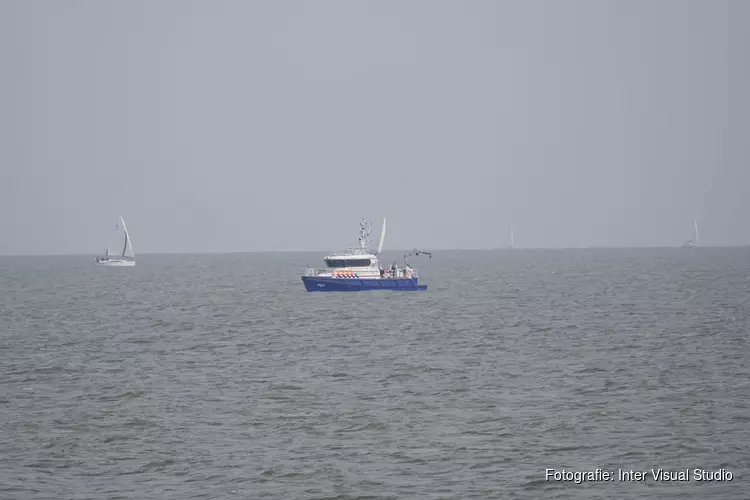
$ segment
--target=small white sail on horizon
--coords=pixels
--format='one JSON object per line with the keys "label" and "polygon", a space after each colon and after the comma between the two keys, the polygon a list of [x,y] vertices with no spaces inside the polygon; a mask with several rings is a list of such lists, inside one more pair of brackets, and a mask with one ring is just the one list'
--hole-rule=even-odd
{"label": "small white sail on horizon", "polygon": [[378,255],[383,252],[382,251],[384,243],[384,241],[386,233],[386,218],[384,218],[383,221],[382,225],[380,238],[379,243],[376,254]]}
{"label": "small white sail on horizon", "polygon": [[697,220],[698,219],[694,220],[694,239],[689,240],[684,243],[682,247],[697,247],[699,242],[699,237]]}
{"label": "small white sail on horizon", "polygon": [[130,267],[135,266],[135,254],[130,236],[128,232],[123,218],[120,216],[115,226],[115,233],[112,241],[108,246],[103,257],[97,257],[97,263],[101,265],[116,266],[126,266]]}

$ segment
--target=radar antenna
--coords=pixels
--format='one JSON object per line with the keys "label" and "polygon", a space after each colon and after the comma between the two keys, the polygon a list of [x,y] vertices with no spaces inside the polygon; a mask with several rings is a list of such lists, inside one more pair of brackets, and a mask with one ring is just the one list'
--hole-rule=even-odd
{"label": "radar antenna", "polygon": [[362,250],[366,249],[367,239],[371,233],[371,226],[364,217],[360,223],[360,232],[359,243]]}

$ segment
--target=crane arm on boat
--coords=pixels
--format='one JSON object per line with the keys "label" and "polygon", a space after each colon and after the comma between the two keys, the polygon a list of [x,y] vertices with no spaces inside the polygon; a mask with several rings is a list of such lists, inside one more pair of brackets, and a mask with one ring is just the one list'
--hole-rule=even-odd
{"label": "crane arm on boat", "polygon": [[404,262],[408,264],[408,257],[414,256],[425,255],[429,256],[429,260],[430,258],[431,260],[432,254],[431,252],[422,251],[417,249],[414,249],[413,251],[408,254],[404,255]]}

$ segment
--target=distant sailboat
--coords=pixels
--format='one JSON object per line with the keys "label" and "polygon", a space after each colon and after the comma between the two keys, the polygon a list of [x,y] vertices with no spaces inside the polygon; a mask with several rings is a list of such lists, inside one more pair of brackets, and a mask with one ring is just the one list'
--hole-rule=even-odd
{"label": "distant sailboat", "polygon": [[509,238],[509,243],[508,248],[511,249],[513,248],[514,242],[514,234],[512,226],[510,229]]}
{"label": "distant sailboat", "polygon": [[116,230],[114,242],[106,249],[104,256],[96,257],[96,262],[98,265],[114,267],[131,267],[135,266],[135,255],[130,237],[122,217],[120,216],[115,228]]}
{"label": "distant sailboat", "polygon": [[689,240],[684,243],[682,247],[697,247],[699,242],[699,238],[697,220],[694,220],[694,239]]}

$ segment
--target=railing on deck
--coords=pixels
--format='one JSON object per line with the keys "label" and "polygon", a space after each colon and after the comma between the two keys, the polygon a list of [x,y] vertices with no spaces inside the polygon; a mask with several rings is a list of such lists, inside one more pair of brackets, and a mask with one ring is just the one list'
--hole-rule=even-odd
{"label": "railing on deck", "polygon": [[402,268],[397,270],[398,276],[396,277],[401,278],[418,278],[418,270],[415,268]]}
{"label": "railing on deck", "polygon": [[313,268],[308,267],[305,271],[305,276],[316,276],[318,275],[320,270]]}
{"label": "railing on deck", "polygon": [[[396,272],[395,278],[403,279],[410,278],[418,278],[418,269],[414,268],[398,268]],[[305,271],[305,276],[317,276],[321,273],[332,273],[340,269],[330,269],[332,268],[322,269],[311,268],[307,267]],[[394,278],[392,270],[388,267],[383,274],[382,279],[392,279]],[[374,276],[371,278],[380,279],[382,278],[379,276]]]}

